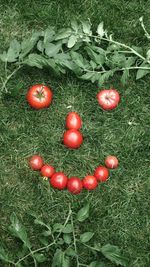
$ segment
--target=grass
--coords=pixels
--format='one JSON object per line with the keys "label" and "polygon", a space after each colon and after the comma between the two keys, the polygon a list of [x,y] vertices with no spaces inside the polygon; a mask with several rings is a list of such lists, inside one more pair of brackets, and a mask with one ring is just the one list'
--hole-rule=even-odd
{"label": "grass", "polygon": [[[149,219],[148,215],[149,205],[149,179],[150,175],[149,162],[150,151],[149,134],[150,119],[149,114],[149,88],[150,76],[136,83],[133,76],[129,81],[126,87],[122,87],[116,77],[110,82],[121,92],[121,103],[117,109],[112,112],[103,112],[97,104],[95,96],[98,91],[95,85],[82,82],[69,75],[58,79],[49,72],[28,68],[19,72],[9,84],[9,88],[16,86],[19,81],[23,82],[23,90],[19,96],[15,98],[4,96],[1,102],[1,148],[0,152],[1,170],[0,202],[2,207],[0,216],[1,238],[7,245],[10,251],[17,250],[19,244],[11,238],[7,228],[10,223],[10,214],[14,211],[26,226],[31,239],[34,244],[35,248],[40,246],[37,242],[36,237],[39,231],[33,230],[32,219],[28,214],[32,211],[41,216],[49,223],[61,221],[66,215],[70,202],[75,213],[87,200],[91,206],[91,215],[83,230],[90,231],[95,231],[95,240],[103,244],[111,243],[120,247],[125,255],[130,258],[131,267],[149,267]],[[0,1],[0,7],[1,42],[0,49],[2,52],[13,37],[20,38],[29,34],[33,28],[42,29],[51,24],[60,27],[67,25],[72,17],[85,19],[90,18],[95,28],[102,19],[106,26],[115,33],[116,38],[127,43],[132,43],[145,46],[146,41],[143,37],[143,33],[138,23],[138,18],[143,15],[147,26],[150,22],[149,1],[135,1],[107,0],[102,2],[95,0],[77,1],[34,1]],[[119,158],[120,164],[119,168],[111,173],[111,177],[106,186],[100,186],[94,191],[89,193],[84,192],[77,196],[73,196],[65,192],[59,192],[47,187],[46,183],[42,182],[38,174],[33,172],[28,168],[27,160],[34,152],[42,155],[47,163],[52,163],[58,171],[63,171],[69,176],[76,175],[82,178],[88,173],[92,173],[97,165],[104,162],[105,155],[114,154]],[[61,142],[66,114],[73,110],[78,111],[83,120],[82,132],[85,138],[84,143],[80,149],[73,151],[66,150]],[[28,87],[35,83],[45,83],[53,88],[54,96],[53,103],[49,109],[38,111],[33,110],[26,104],[25,97]],[[90,260],[91,255],[85,253],[84,257],[87,264]],[[3,77],[3,64],[0,68]],[[10,266],[1,263],[2,267]],[[44,263],[39,266],[49,266]],[[105,266],[115,266],[111,264]]]}

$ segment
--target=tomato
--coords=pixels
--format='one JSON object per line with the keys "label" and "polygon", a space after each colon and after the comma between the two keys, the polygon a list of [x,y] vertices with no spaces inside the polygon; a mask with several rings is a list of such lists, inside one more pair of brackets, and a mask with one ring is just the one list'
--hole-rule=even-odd
{"label": "tomato", "polygon": [[67,115],[66,120],[66,128],[69,129],[74,129],[78,130],[80,129],[82,125],[82,121],[80,116],[75,112],[71,112]]}
{"label": "tomato", "polygon": [[49,177],[48,178],[52,177],[52,176],[55,172],[54,166],[53,168],[51,165],[45,164],[47,165],[44,165],[41,169],[41,175],[45,177]]}
{"label": "tomato", "polygon": [[71,130],[68,130],[64,133],[63,138],[64,145],[68,147],[68,148],[75,149],[80,147],[83,141],[83,137],[81,133],[78,131],[73,129],[69,129]]}
{"label": "tomato", "polygon": [[50,183],[53,187],[58,189],[61,190],[65,189],[67,185],[68,179],[63,172],[57,172],[55,173],[54,173],[50,180]]}
{"label": "tomato", "polygon": [[30,167],[34,170],[40,170],[42,167],[44,163],[42,157],[38,155],[35,155],[31,157],[29,161],[29,163]]}
{"label": "tomato", "polygon": [[117,107],[120,101],[120,96],[118,92],[116,92],[118,91],[114,89],[111,89],[107,90],[101,90],[97,95],[98,102],[101,107],[105,110],[111,110]]}
{"label": "tomato", "polygon": [[53,96],[51,89],[46,86],[41,84],[38,84],[33,86],[28,90],[27,95],[26,97],[27,101],[32,108],[39,109],[45,108],[49,107],[52,101],[52,94]]}
{"label": "tomato", "polygon": [[112,169],[113,169],[117,168],[119,163],[117,157],[113,156],[109,155],[111,156],[107,156],[105,160],[105,164],[107,168]]}
{"label": "tomato", "polygon": [[97,177],[95,177],[91,175],[87,175],[82,181],[83,185],[83,187],[89,190],[92,190],[96,188],[98,184],[98,182],[96,178]]}
{"label": "tomato", "polygon": [[71,192],[73,194],[79,194],[81,191],[83,187],[82,182],[78,177],[71,177],[68,181],[67,187],[69,192]]}
{"label": "tomato", "polygon": [[109,177],[109,173],[108,169],[104,166],[98,166],[95,170],[94,175],[99,182],[105,182]]}

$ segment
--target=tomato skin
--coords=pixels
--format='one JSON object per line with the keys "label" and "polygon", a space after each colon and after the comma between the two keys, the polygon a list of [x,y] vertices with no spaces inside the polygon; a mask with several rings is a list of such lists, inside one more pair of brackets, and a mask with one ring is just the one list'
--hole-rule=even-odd
{"label": "tomato skin", "polygon": [[82,121],[81,118],[78,113],[74,112],[71,112],[67,115],[66,120],[66,128],[69,129],[73,129],[78,130],[80,129],[82,125]]}
{"label": "tomato skin", "polygon": [[118,105],[120,101],[120,96],[117,90],[113,89],[108,89],[110,90],[103,89],[105,90],[101,90],[97,95],[98,102],[101,107],[105,110],[110,110],[115,109]]}
{"label": "tomato skin", "polygon": [[68,191],[72,193],[73,194],[79,194],[81,191],[83,187],[82,182],[78,177],[72,177],[70,178],[69,178],[67,186]]}
{"label": "tomato skin", "polygon": [[98,182],[105,182],[109,177],[109,170],[104,166],[98,166],[95,170],[94,175],[96,178]]}
{"label": "tomato skin", "polygon": [[98,182],[96,178],[97,177],[95,177],[91,175],[87,175],[82,181],[83,185],[83,187],[89,190],[92,190],[96,188],[98,184]]}
{"label": "tomato skin", "polygon": [[55,188],[60,189],[58,190],[62,190],[66,188],[68,180],[67,176],[62,172],[58,172],[54,173],[50,180],[50,184]]}
{"label": "tomato skin", "polygon": [[36,170],[40,170],[44,164],[44,162],[41,156],[37,155],[35,155],[31,157],[29,161],[29,166],[30,164],[31,169]]}
{"label": "tomato skin", "polygon": [[118,167],[119,163],[117,157],[109,155],[109,156],[106,157],[105,162],[106,167],[110,169],[114,169]]}
{"label": "tomato skin", "polygon": [[29,88],[29,89],[26,96],[27,101],[32,108],[36,109],[40,109],[49,107],[52,101],[52,98],[53,94],[50,88],[44,85],[40,84],[36,84]]}
{"label": "tomato skin", "polygon": [[72,149],[76,149],[80,147],[83,142],[83,137],[81,133],[82,132],[77,131],[79,130],[69,129],[71,130],[68,130],[64,133],[63,138],[63,142],[65,146]]}
{"label": "tomato skin", "polygon": [[48,178],[52,177],[52,176],[55,172],[54,166],[53,168],[51,165],[45,164],[47,165],[43,165],[41,169],[41,175],[45,177],[49,177]]}

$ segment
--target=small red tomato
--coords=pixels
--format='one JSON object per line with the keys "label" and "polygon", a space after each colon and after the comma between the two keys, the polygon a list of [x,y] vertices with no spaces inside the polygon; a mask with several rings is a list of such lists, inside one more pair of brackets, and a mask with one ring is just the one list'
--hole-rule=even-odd
{"label": "small red tomato", "polygon": [[105,182],[109,177],[109,173],[108,169],[104,166],[98,166],[95,170],[94,175],[99,182]]}
{"label": "small red tomato", "polygon": [[82,125],[82,121],[80,116],[75,112],[71,112],[67,115],[66,120],[66,128],[69,129],[73,129],[78,130],[80,129]]}
{"label": "small red tomato", "polygon": [[101,90],[97,95],[98,102],[101,107],[105,110],[111,110],[117,107],[120,101],[120,96],[117,90],[113,89],[106,90],[105,88],[105,90]]}
{"label": "small red tomato", "polygon": [[45,164],[47,165],[44,165],[41,169],[41,175],[45,177],[49,177],[48,178],[52,177],[52,176],[55,172],[54,166],[53,168],[51,165]]}
{"label": "small red tomato", "polygon": [[81,191],[83,187],[82,182],[78,177],[71,177],[68,181],[67,187],[69,192],[71,192],[73,194],[79,194]]}
{"label": "small red tomato", "polygon": [[69,148],[74,149],[79,148],[81,145],[83,141],[83,137],[81,133],[78,131],[73,129],[69,129],[71,130],[68,130],[64,133],[63,138],[64,145]]}
{"label": "small red tomato", "polygon": [[27,101],[32,108],[39,109],[45,108],[49,107],[52,101],[52,94],[53,96],[51,89],[46,86],[41,84],[38,84],[33,86],[28,90],[26,98],[27,98]]}
{"label": "small red tomato", "polygon": [[42,167],[44,163],[42,157],[38,155],[35,155],[31,157],[29,161],[29,163],[30,167],[34,170],[40,170]]}
{"label": "small red tomato", "polygon": [[105,164],[107,168],[112,169],[113,169],[117,168],[119,163],[117,157],[113,156],[109,155],[111,156],[107,156],[105,160]]}
{"label": "small red tomato", "polygon": [[66,188],[68,179],[66,175],[65,177],[65,174],[61,172],[58,172],[54,173],[50,180],[50,184],[55,188],[58,188],[56,189],[62,190]]}
{"label": "small red tomato", "polygon": [[92,190],[96,188],[98,184],[96,177],[95,177],[91,175],[87,175],[82,181],[83,185],[83,187],[89,190]]}

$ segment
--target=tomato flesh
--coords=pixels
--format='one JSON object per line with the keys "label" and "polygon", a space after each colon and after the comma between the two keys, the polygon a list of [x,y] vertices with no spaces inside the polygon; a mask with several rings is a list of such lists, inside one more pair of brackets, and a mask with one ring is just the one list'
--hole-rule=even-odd
{"label": "tomato flesh", "polygon": [[51,90],[51,89],[46,86],[41,84],[38,84],[33,86],[28,90],[26,98],[27,100],[27,101],[32,108],[36,109],[40,109],[49,107],[52,101],[52,98],[53,94]]}
{"label": "tomato flesh", "polygon": [[68,191],[72,193],[73,194],[79,194],[81,191],[83,187],[82,182],[78,177],[71,177],[68,181],[67,187]]}
{"label": "tomato flesh", "polygon": [[109,173],[108,169],[104,166],[98,166],[95,170],[94,175],[96,178],[98,182],[105,182],[109,177]]}
{"label": "tomato flesh", "polygon": [[97,95],[98,102],[101,107],[105,110],[111,110],[117,107],[120,101],[120,96],[117,90],[113,89],[108,89],[110,90],[101,90]]}

